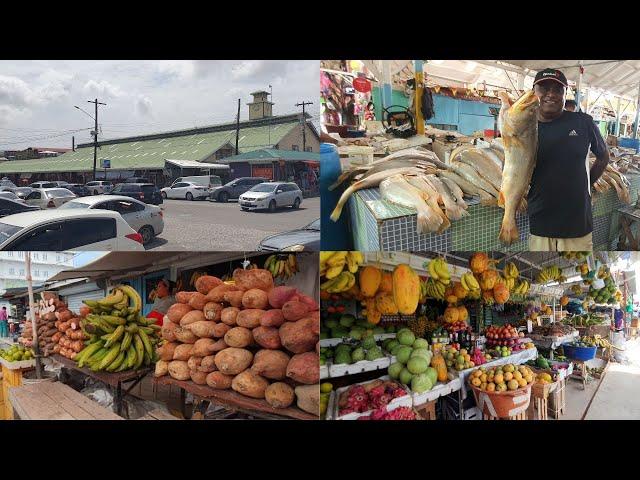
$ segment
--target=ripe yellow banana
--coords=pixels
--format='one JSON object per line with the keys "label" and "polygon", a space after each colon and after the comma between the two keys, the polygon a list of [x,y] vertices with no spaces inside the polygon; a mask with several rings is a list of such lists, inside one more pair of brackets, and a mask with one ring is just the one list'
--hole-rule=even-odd
{"label": "ripe yellow banana", "polygon": [[337,277],[343,270],[343,265],[339,265],[337,266],[328,268],[326,272],[325,276],[327,279],[331,279]]}

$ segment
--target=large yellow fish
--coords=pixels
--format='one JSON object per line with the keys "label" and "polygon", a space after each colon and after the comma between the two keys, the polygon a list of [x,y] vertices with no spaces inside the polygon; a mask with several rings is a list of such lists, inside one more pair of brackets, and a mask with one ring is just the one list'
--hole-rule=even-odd
{"label": "large yellow fish", "polygon": [[516,212],[521,205],[524,197],[528,190],[536,162],[536,157],[538,138],[538,120],[537,116],[540,104],[538,98],[533,91],[527,91],[517,101],[513,102],[505,91],[498,93],[503,104],[499,114],[499,121],[505,158],[501,186],[498,199],[498,205],[505,208],[499,239],[504,243],[508,245],[518,240],[519,234],[516,222]]}

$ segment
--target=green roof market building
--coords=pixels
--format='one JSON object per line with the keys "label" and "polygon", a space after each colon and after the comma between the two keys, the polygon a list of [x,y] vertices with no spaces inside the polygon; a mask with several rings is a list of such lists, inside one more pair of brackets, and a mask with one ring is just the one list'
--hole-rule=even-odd
{"label": "green roof market building", "polygon": [[[245,176],[236,174],[235,161],[229,164],[224,160],[235,155],[236,122],[169,132],[100,141],[97,154],[97,178],[102,179],[106,178],[117,182],[133,176],[144,176],[160,186],[167,184],[178,176],[214,174],[219,175],[225,180]],[[283,158],[285,162],[298,161],[289,159],[289,154],[319,152],[319,136],[312,124],[307,121],[303,122],[301,114],[270,116],[270,108],[264,116],[253,114],[250,120],[239,122],[238,149],[241,155],[260,149],[290,151]],[[92,180],[93,164],[93,143],[79,144],[75,150],[56,157],[0,162],[0,176],[8,176],[18,185],[43,180],[64,180],[74,183],[85,183]],[[101,169],[102,160],[110,160],[109,170]],[[305,129],[306,152],[300,152],[303,148],[303,124]],[[249,104],[252,108],[259,102],[255,101]],[[239,171],[245,172],[240,162]],[[279,162],[281,157],[273,160]]]}

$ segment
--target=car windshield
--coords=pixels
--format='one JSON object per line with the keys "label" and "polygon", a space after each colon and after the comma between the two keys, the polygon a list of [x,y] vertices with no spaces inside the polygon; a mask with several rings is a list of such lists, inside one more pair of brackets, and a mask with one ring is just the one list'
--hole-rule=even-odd
{"label": "car windshield", "polygon": [[276,185],[263,183],[264,184],[259,184],[251,188],[250,191],[255,192],[272,192],[276,189]]}
{"label": "car windshield", "polygon": [[320,219],[317,219],[317,220],[306,226],[305,229],[310,230],[315,230],[319,231],[321,230],[320,225]]}
{"label": "car windshield", "polygon": [[213,186],[220,186],[222,185],[221,180],[219,177],[210,177],[210,181],[209,183]]}
{"label": "car windshield", "polygon": [[0,243],[1,243],[8,239],[18,232],[22,229],[22,227],[18,227],[14,225],[4,224],[6,223],[0,223]]}
{"label": "car windshield", "polygon": [[62,206],[58,207],[59,211],[61,209],[86,209],[90,208],[90,205],[86,203],[73,201],[69,201],[62,205]]}
{"label": "car windshield", "polygon": [[52,189],[47,191],[47,196],[49,197],[56,198],[72,196],[75,195],[70,190],[61,188],[62,189]]}

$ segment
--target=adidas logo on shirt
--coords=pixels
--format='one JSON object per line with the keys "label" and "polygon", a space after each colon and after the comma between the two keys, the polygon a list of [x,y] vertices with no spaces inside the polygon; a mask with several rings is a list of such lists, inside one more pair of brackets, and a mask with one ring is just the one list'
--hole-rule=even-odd
{"label": "adidas logo on shirt", "polygon": [[575,130],[571,130],[569,133],[569,136],[578,136],[578,134]]}

